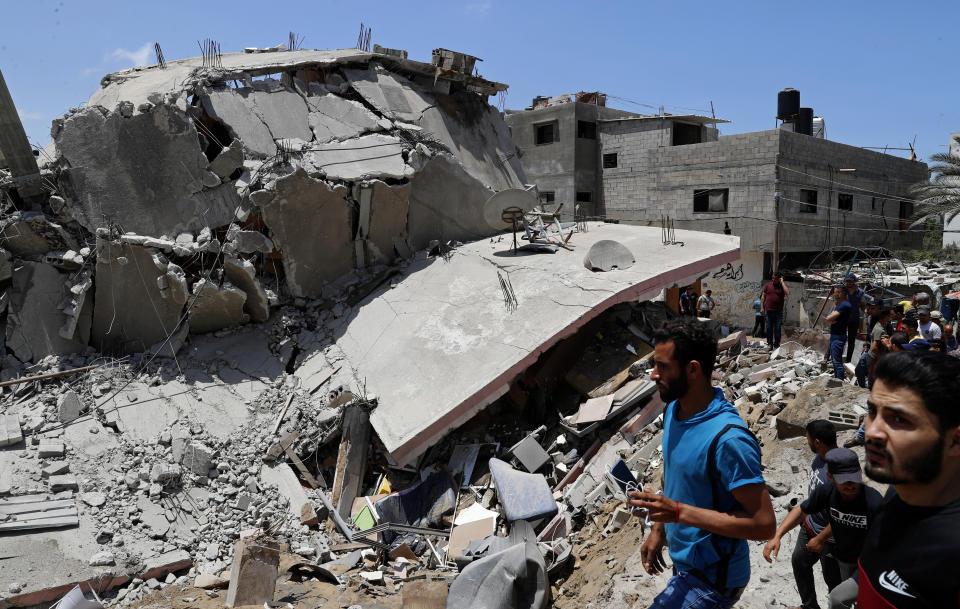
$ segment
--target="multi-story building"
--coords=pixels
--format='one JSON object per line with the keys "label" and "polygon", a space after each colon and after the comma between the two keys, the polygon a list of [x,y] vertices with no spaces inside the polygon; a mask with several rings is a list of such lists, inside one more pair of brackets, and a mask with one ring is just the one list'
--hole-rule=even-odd
{"label": "multi-story building", "polygon": [[[721,312],[748,322],[753,301],[774,267],[804,268],[815,255],[836,246],[896,249],[919,249],[923,234],[907,227],[914,208],[908,194],[911,185],[927,179],[927,164],[783,129],[719,136],[715,124],[728,122],[706,116],[665,114],[654,116],[598,111],[594,162],[599,174],[599,188],[591,199],[594,214],[632,224],[658,224],[667,217],[679,228],[730,233],[741,237],[741,267],[703,279],[700,289],[712,289]],[[560,139],[557,146],[531,144],[536,127],[563,116],[576,117],[581,104],[570,103],[571,109],[549,107],[513,113],[506,117],[522,155],[521,164],[541,191],[556,192],[558,175],[571,176],[570,183],[587,185],[576,180],[589,155],[576,155],[581,139]],[[594,180],[594,173],[584,171],[582,175]]]}

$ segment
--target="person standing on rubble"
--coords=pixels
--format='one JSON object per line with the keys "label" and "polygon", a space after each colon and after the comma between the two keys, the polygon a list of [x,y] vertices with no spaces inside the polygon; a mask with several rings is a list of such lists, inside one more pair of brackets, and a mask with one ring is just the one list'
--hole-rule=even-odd
{"label": "person standing on rubble", "polygon": [[[831,553],[833,541],[831,535],[829,513],[825,510],[804,516],[802,508],[798,505],[786,517],[774,536],[764,547],[763,558],[770,563],[778,556],[782,536],[796,526],[802,524],[791,559],[793,571],[801,601],[801,609],[819,609],[814,581],[813,567],[819,560],[825,583],[832,591],[842,580],[838,563]],[[837,447],[837,436],[834,424],[822,419],[809,422],[806,427],[807,446],[816,454],[810,466],[808,499],[820,488],[830,485],[825,457],[827,453]]]}
{"label": "person standing on rubble", "polygon": [[873,369],[877,361],[887,350],[883,340],[887,336],[886,325],[891,316],[891,309],[883,308],[878,312],[877,321],[868,334],[869,340],[869,348],[862,354],[855,371],[857,383],[860,387],[872,387],[874,378]]}
{"label": "person standing on rubble", "polygon": [[845,285],[847,289],[847,300],[851,306],[850,315],[848,319],[846,356],[845,361],[851,364],[856,341],[859,333],[861,317],[861,312],[863,308],[863,302],[864,290],[857,285],[857,276],[853,273],[848,273],[845,278]]}
{"label": "person standing on rubble", "polygon": [[650,607],[661,609],[726,609],[735,605],[750,577],[749,551],[746,539],[765,541],[774,535],[776,524],[771,501],[761,472],[761,449],[734,407],[711,382],[717,351],[717,340],[705,323],[690,318],[678,318],[664,322],[655,334],[652,380],[656,382],[662,399],[665,403],[662,449],[664,463],[663,494],[631,491],[628,504],[648,510],[648,518],[655,523],[641,549],[642,565],[649,574],[660,574],[666,567],[662,552],[667,545],[673,564],[673,577]]}
{"label": "person standing on rubble", "polygon": [[844,345],[848,336],[848,322],[851,311],[851,306],[847,299],[847,288],[843,285],[839,285],[834,288],[835,308],[827,317],[826,321],[831,324],[830,329],[829,350],[834,369],[834,376],[841,380],[845,379],[846,371],[844,367],[843,353]]}
{"label": "person standing on rubble", "polygon": [[762,297],[754,300],[755,324],[751,334],[755,337],[766,337],[765,324],[765,317],[762,305]]}
{"label": "person standing on rubble", "polygon": [[866,473],[871,479],[891,485],[875,523],[868,532],[859,561],[858,609],[889,609],[944,608],[960,606],[960,471],[960,408],[956,405],[960,391],[960,360],[937,353],[890,353],[879,361],[876,368],[876,381],[869,397],[866,421]]}
{"label": "person standing on rubble", "polygon": [[711,312],[715,305],[715,301],[712,297],[712,290],[706,290],[705,294],[699,297],[697,302],[698,316],[702,318],[711,318]]}
{"label": "person standing on rubble", "polygon": [[790,294],[789,288],[784,284],[780,271],[774,271],[771,281],[764,286],[761,295],[761,309],[766,316],[767,345],[772,349],[780,347],[785,298]]}

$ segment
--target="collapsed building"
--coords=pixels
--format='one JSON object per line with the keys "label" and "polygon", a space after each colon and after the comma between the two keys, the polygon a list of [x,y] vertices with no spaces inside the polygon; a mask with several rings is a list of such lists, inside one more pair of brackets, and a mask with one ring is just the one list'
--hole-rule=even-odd
{"label": "collapsed building", "polygon": [[[493,232],[482,216],[483,203],[496,192],[523,186],[524,177],[504,123],[486,98],[507,87],[464,72],[385,53],[303,50],[260,53],[235,53],[186,59],[109,74],[87,104],[54,121],[51,144],[43,152],[35,176],[9,175],[0,182],[5,209],[0,234],[4,263],[2,279],[12,281],[5,297],[7,369],[48,356],[81,352],[89,346],[102,353],[131,354],[155,348],[174,352],[187,333],[204,333],[268,318],[271,308],[283,302],[331,298],[339,291],[328,287],[355,269],[377,267],[411,255],[432,241],[477,239]],[[32,153],[21,149],[5,150],[7,159]]]}

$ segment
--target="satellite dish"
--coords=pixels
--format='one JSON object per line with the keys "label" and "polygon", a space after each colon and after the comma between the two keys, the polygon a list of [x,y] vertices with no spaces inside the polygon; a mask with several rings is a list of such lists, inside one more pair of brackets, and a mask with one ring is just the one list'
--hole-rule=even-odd
{"label": "satellite dish", "polygon": [[529,211],[539,204],[532,192],[523,189],[515,188],[498,192],[489,198],[484,205],[483,214],[485,222],[493,229],[499,231],[512,229],[513,225],[503,213],[508,208],[518,208],[524,212]]}

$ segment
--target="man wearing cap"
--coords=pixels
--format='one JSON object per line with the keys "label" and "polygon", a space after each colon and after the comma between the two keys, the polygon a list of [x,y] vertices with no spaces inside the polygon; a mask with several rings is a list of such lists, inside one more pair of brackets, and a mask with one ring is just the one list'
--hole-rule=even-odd
{"label": "man wearing cap", "polygon": [[847,338],[846,362],[851,363],[856,341],[859,332],[863,302],[864,290],[857,285],[857,276],[853,273],[848,273],[845,278],[845,285],[847,289],[847,300],[851,306],[850,315],[848,319]]}
{"label": "man wearing cap", "polygon": [[856,370],[857,384],[862,387],[872,387],[873,381],[873,369],[877,360],[888,350],[882,339],[887,336],[886,325],[891,316],[891,309],[882,307],[877,315],[877,322],[872,327],[869,334],[869,349],[864,352],[859,361]]}
{"label": "man wearing cap", "polygon": [[[828,531],[825,535],[827,543],[821,548],[820,540],[811,542],[829,527],[829,513],[825,511],[810,514],[802,518],[802,509],[798,505],[790,512],[773,537],[765,546],[763,552],[764,559],[771,563],[778,555],[782,537],[798,523],[802,523],[791,559],[797,589],[800,595],[802,609],[819,609],[814,581],[813,566],[820,561],[824,580],[830,590],[841,582],[839,566],[829,551],[834,542]],[[809,448],[815,453],[810,469],[808,496],[812,495],[818,488],[830,485],[825,457],[828,452],[837,447],[836,429],[833,423],[822,419],[809,422],[806,427],[806,436]]]}
{"label": "man wearing cap", "polygon": [[848,320],[851,313],[851,306],[847,299],[847,286],[839,285],[834,288],[835,308],[825,319],[831,324],[830,329],[829,350],[834,369],[835,377],[841,380],[845,379],[846,373],[843,360],[843,350],[848,334]]}
{"label": "man wearing cap", "polygon": [[956,405],[960,391],[960,360],[937,353],[891,353],[877,362],[875,383],[869,397],[866,421],[866,474],[873,479],[891,485],[880,511],[867,534],[859,560],[859,588],[857,601],[859,609],[881,609],[956,608],[960,602],[960,477],[960,408]]}
{"label": "man wearing cap", "polygon": [[761,297],[761,309],[766,315],[767,344],[771,349],[780,347],[784,307],[786,297],[790,294],[789,288],[784,284],[780,271],[774,271],[771,281],[763,287]]}
{"label": "man wearing cap", "polygon": [[923,305],[918,307],[918,330],[923,339],[928,341],[942,338],[942,333],[941,328],[931,320],[930,310],[929,306]]}

